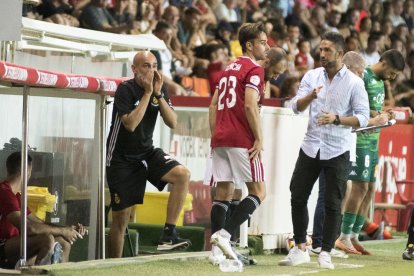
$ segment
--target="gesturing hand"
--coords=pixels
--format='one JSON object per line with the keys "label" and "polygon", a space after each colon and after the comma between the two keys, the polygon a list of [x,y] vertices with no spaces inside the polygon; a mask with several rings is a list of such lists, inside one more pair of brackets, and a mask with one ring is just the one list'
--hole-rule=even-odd
{"label": "gesturing hand", "polygon": [[[163,84],[163,80],[162,76],[158,71],[154,71],[153,84],[153,92],[155,93],[159,93]],[[155,95],[157,96],[160,94]]]}
{"label": "gesturing hand", "polygon": [[154,71],[148,71],[147,73],[138,77],[141,80],[142,84],[142,85],[145,91],[145,93],[150,94],[152,94],[153,90],[153,83],[154,75]]}
{"label": "gesturing hand", "polygon": [[319,93],[323,86],[319,86],[315,88],[314,88],[310,94],[309,95],[309,96],[312,100],[317,98],[318,93]]}

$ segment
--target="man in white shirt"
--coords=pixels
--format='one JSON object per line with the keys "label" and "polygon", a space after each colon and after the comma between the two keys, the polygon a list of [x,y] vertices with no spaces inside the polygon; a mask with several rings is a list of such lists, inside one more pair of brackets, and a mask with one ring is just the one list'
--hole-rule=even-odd
{"label": "man in white shirt", "polygon": [[330,252],[334,245],[340,224],[341,205],[346,189],[346,183],[349,173],[349,153],[352,141],[351,136],[351,127],[367,126],[369,117],[369,104],[363,81],[349,70],[342,62],[345,46],[345,41],[340,33],[328,32],[321,36],[320,53],[322,67],[311,70],[304,75],[296,97],[292,101],[292,108],[295,113],[299,113],[305,110],[309,105],[309,121],[307,130],[292,177],[290,186],[291,194],[292,216],[294,237],[296,245],[278,265],[293,266],[310,262],[309,252],[306,248],[306,235],[309,219],[307,203],[314,184],[323,169],[326,176],[325,207],[325,218],[323,232],[322,248],[318,258],[320,268],[335,269],[331,259]]}

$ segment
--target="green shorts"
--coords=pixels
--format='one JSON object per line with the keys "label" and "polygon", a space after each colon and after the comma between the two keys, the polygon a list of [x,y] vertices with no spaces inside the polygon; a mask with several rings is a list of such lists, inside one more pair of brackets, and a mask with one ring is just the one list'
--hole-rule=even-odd
{"label": "green shorts", "polygon": [[349,180],[364,182],[376,182],[376,175],[378,163],[378,151],[373,151],[369,149],[363,148],[358,148],[357,146],[356,153],[356,162],[352,162],[351,173],[350,171]]}

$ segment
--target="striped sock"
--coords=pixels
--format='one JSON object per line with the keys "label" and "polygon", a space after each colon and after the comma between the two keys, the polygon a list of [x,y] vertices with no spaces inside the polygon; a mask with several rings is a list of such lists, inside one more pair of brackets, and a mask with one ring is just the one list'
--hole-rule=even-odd
{"label": "striped sock", "polygon": [[227,225],[226,223],[225,230],[226,230],[230,233],[234,233],[234,230],[238,227],[245,221],[249,218],[252,213],[260,206],[261,202],[259,198],[257,196],[249,194],[246,198],[243,199],[240,203],[235,209],[234,213],[231,217]]}
{"label": "striped sock", "polygon": [[212,233],[214,233],[223,228],[224,228],[226,219],[226,214],[228,210],[230,203],[229,201],[218,201],[214,200],[213,203],[211,211],[211,229]]}

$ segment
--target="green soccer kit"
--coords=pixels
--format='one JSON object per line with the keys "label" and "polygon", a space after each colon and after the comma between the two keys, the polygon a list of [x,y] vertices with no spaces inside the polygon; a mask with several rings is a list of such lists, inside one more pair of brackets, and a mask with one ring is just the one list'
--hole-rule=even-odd
{"label": "green soccer kit", "polygon": [[[351,180],[366,182],[375,182],[376,168],[378,164],[378,141],[380,132],[378,128],[371,133],[357,133],[356,156],[356,162],[352,164],[351,172],[349,178]],[[370,66],[365,68],[363,80],[364,80],[365,88],[368,94],[370,110],[381,111],[383,106],[385,95],[384,84],[382,80],[378,78],[372,70]]]}

